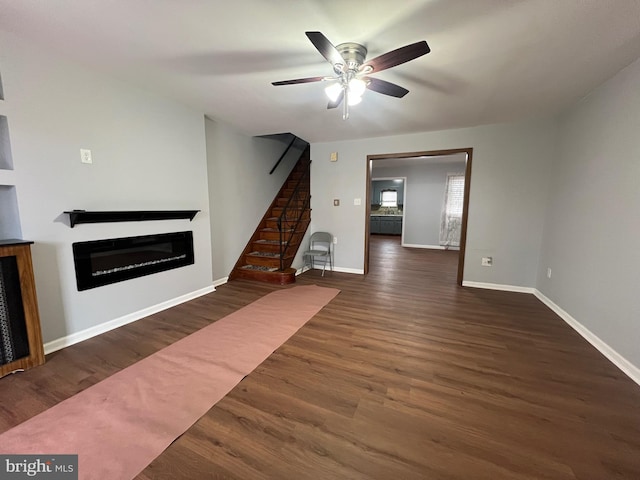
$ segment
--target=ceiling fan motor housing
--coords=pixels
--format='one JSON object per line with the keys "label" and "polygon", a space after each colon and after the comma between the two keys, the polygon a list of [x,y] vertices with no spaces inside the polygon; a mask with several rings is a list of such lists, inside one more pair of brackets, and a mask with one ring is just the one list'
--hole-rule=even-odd
{"label": "ceiling fan motor housing", "polygon": [[341,70],[339,66],[334,65],[334,70],[339,74],[345,71],[350,71],[357,72],[360,66],[364,63],[367,53],[367,49],[362,45],[355,43],[350,42],[337,45],[336,48],[345,61],[345,64]]}

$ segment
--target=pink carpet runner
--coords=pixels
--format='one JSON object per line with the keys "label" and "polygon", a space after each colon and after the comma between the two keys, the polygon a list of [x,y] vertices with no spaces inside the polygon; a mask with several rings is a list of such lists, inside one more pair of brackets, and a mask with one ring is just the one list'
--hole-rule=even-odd
{"label": "pink carpet runner", "polygon": [[0,435],[0,454],[79,454],[79,479],[114,480],[132,479],[261,363],[339,293],[337,289],[314,286],[299,286],[274,292],[163,349]]}

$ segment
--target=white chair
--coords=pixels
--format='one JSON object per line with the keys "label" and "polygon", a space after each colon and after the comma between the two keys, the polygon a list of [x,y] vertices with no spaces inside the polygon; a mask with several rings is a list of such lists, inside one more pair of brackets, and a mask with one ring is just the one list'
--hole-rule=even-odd
{"label": "white chair", "polygon": [[324,276],[327,261],[332,271],[333,265],[332,234],[325,232],[316,232],[311,235],[309,243],[309,249],[304,252],[304,259],[305,265],[309,264],[312,269],[314,268],[316,259],[323,262],[322,276]]}

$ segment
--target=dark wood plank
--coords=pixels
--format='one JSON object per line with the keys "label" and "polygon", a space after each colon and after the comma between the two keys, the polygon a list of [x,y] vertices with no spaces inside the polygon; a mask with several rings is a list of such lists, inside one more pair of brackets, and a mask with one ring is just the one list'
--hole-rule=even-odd
{"label": "dark wood plank", "polygon": [[[457,252],[401,248],[397,237],[374,236],[371,240],[371,265],[367,276],[311,271],[297,277],[297,284],[316,284],[340,288],[342,292],[143,471],[138,479],[425,479],[640,479],[640,388],[532,295],[462,288],[456,285]],[[0,380],[0,432],[7,429],[183,337],[282,286],[236,280],[218,288],[216,292],[126,326],[48,356],[46,365]]]}

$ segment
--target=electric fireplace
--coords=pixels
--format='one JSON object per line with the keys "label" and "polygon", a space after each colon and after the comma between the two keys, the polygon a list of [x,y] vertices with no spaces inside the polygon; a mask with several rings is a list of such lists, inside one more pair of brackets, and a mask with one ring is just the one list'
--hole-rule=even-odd
{"label": "electric fireplace", "polygon": [[192,264],[194,263],[193,236],[191,231],[159,234],[73,243],[73,249],[77,286],[80,291],[135,278]]}

